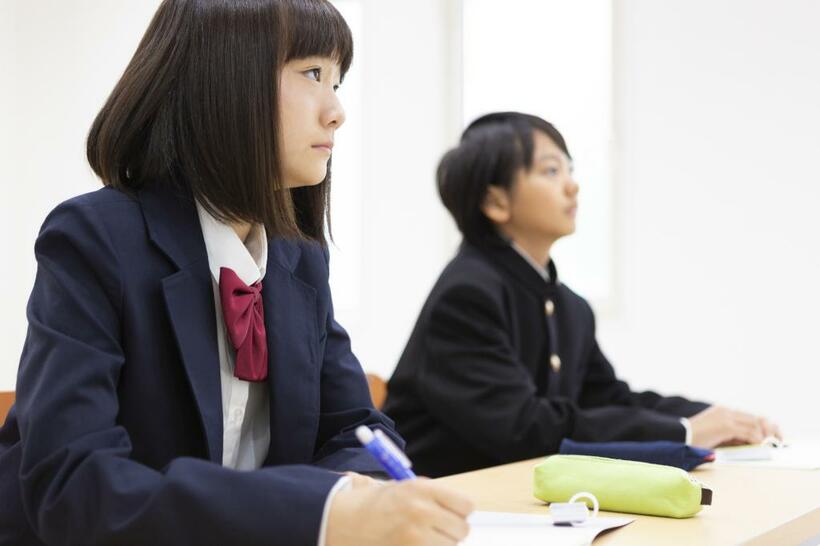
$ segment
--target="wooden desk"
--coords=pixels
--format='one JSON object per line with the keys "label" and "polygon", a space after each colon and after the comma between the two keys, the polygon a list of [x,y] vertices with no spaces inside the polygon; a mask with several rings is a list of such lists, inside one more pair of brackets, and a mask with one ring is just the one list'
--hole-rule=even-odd
{"label": "wooden desk", "polygon": [[[633,546],[662,544],[688,546],[729,545],[742,543],[757,546],[777,546],[800,545],[813,538],[820,542],[820,471],[754,469],[706,465],[693,472],[694,476],[714,491],[713,505],[707,506],[695,517],[683,520],[635,515],[636,521],[625,527],[600,536],[594,546],[628,545]],[[478,510],[536,513],[549,514],[546,505],[532,496],[533,467],[540,458],[442,478],[437,480],[463,492],[473,499]]]}

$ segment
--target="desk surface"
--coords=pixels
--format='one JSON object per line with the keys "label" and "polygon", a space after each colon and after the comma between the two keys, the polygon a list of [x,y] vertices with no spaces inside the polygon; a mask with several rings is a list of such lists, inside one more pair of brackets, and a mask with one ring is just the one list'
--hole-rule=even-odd
{"label": "desk surface", "polygon": [[[745,543],[757,546],[772,545],[800,545],[813,538],[820,541],[820,471],[762,469],[705,465],[693,472],[694,476],[714,491],[713,504],[705,507],[696,517],[682,520],[635,515],[636,521],[625,527],[602,535],[594,542],[595,546],[634,545],[725,545]],[[546,505],[532,496],[533,465],[541,459],[535,459],[442,478],[437,480],[463,492],[473,499],[478,510],[536,513],[549,514]],[[618,515],[603,511],[601,515]]]}

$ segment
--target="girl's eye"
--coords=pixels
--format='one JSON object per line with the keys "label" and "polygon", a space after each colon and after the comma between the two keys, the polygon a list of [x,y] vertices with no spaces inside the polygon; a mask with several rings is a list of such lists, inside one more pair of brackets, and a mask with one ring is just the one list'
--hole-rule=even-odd
{"label": "girl's eye", "polygon": [[560,173],[560,169],[559,169],[555,167],[548,167],[542,170],[543,175],[544,174],[551,177],[558,176]]}
{"label": "girl's eye", "polygon": [[314,68],[307,70],[305,73],[308,77],[309,78],[315,81],[321,81],[321,69],[319,68]]}

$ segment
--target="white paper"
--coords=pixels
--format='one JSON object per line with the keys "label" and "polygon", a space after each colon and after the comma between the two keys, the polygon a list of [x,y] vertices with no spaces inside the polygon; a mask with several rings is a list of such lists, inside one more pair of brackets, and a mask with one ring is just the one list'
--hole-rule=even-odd
{"label": "white paper", "polygon": [[762,445],[751,445],[745,446],[721,448],[715,450],[716,457],[715,460],[722,463],[727,462],[754,461],[762,461],[771,460],[774,449],[783,449]]}
{"label": "white paper", "polygon": [[716,465],[775,468],[813,470],[820,469],[820,441],[808,441],[788,445],[787,447],[775,448],[769,448],[770,458],[765,460],[729,460],[721,455],[722,449],[716,449]]}
{"label": "white paper", "polygon": [[605,530],[623,526],[635,520],[633,518],[623,517],[602,517],[590,518],[585,523],[569,527],[553,525],[550,516],[543,515],[497,512],[475,512],[469,517],[470,533],[461,546],[589,546],[597,535]]}

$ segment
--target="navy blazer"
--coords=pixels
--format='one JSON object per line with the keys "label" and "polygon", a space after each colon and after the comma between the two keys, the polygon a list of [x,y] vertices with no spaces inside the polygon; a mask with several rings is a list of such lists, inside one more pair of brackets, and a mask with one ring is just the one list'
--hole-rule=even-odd
{"label": "navy blazer", "polygon": [[550,262],[551,280],[547,283],[525,259],[500,237],[491,237],[478,245],[466,242],[441,275],[426,302],[390,382],[384,411],[397,421],[398,430],[408,443],[407,452],[418,472],[431,476],[442,476],[558,452],[563,437],[587,442],[625,440],[685,440],[685,430],[679,418],[694,415],[709,405],[676,397],[665,397],[652,392],[634,392],[618,377],[596,342],[594,313],[586,301],[557,280],[555,265]]}
{"label": "navy blazer", "polygon": [[351,351],[348,336],[334,319],[328,280],[327,252],[317,244],[273,239],[270,243],[263,294],[269,352],[270,450],[261,470],[243,472],[222,467],[223,416],[214,300],[207,253],[191,193],[156,185],[131,196],[110,187],[66,201],[47,217],[34,247],[39,268],[27,310],[29,326],[19,370],[15,404],[0,435],[0,544],[267,545],[316,545],[325,498],[343,470],[378,472],[380,468],[355,439],[354,428],[363,424],[383,429],[402,445],[390,420],[373,408],[362,369]]}

